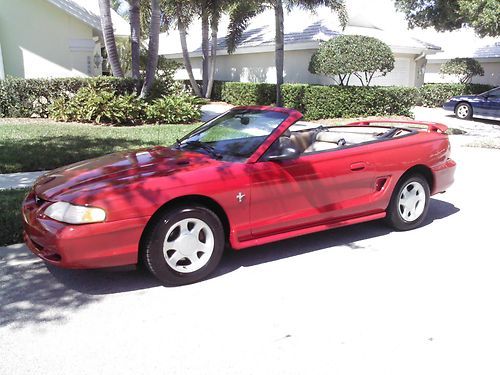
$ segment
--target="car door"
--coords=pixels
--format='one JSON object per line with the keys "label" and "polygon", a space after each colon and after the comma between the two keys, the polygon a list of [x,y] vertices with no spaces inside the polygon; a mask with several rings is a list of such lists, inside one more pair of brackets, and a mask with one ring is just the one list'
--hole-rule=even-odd
{"label": "car door", "polygon": [[500,118],[500,89],[496,89],[492,90],[485,94],[477,104],[473,105],[473,110],[475,115],[498,119]]}
{"label": "car door", "polygon": [[370,198],[375,188],[375,170],[372,158],[369,152],[369,146],[361,146],[332,151],[326,151],[303,155],[296,159],[283,161],[260,161],[251,165],[251,190],[250,217],[252,225],[252,236],[256,238],[360,215],[371,210],[373,203]]}

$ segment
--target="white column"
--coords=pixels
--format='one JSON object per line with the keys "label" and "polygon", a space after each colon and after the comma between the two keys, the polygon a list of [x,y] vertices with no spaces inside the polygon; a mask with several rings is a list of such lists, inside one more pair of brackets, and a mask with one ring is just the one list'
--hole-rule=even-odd
{"label": "white column", "polygon": [[1,45],[0,46],[0,79],[5,79],[5,74],[3,62],[3,59]]}

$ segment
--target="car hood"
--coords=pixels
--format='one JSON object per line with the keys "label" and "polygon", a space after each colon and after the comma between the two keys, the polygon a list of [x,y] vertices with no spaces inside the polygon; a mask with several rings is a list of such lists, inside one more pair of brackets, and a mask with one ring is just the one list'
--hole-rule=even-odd
{"label": "car hood", "polygon": [[182,171],[202,168],[219,162],[203,154],[162,147],[155,147],[148,149],[115,153],[93,159],[87,160],[56,169],[41,176],[35,183],[35,193],[44,200],[56,200],[60,195],[73,196],[77,193],[89,192],[94,193],[107,188],[119,188],[120,186],[143,182],[147,178],[169,176]]}

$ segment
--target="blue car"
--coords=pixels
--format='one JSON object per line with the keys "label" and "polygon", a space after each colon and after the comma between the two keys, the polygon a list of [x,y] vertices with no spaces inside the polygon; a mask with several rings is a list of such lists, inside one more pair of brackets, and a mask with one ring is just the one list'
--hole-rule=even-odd
{"label": "blue car", "polygon": [[470,119],[474,117],[496,120],[500,120],[500,87],[498,87],[477,95],[467,95],[451,97],[443,106],[444,110],[453,111],[458,118],[463,119]]}

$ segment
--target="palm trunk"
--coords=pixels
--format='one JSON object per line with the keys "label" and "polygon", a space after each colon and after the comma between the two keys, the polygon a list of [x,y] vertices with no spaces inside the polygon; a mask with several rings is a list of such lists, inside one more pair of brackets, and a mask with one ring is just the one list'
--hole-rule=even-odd
{"label": "palm trunk", "polygon": [[136,82],[136,89],[139,93],[140,87],[140,0],[130,0],[130,15],[131,37],[131,46],[132,68],[132,77]]}
{"label": "palm trunk", "polygon": [[193,74],[192,67],[188,50],[187,45],[186,37],[187,33],[184,23],[180,20],[178,22],[178,26],[180,38],[182,52],[184,64],[186,70],[189,78],[190,83],[194,92],[196,96],[201,97],[201,93],[198,85],[195,79]]}
{"label": "palm trunk", "polygon": [[101,26],[105,45],[108,57],[108,60],[111,66],[112,74],[116,77],[123,77],[123,73],[120,62],[117,50],[110,10],[110,0],[99,0],[100,16]]}
{"label": "palm trunk", "polygon": [[203,96],[206,96],[208,86],[209,66],[209,16],[207,8],[202,8],[202,18],[201,16],[202,23],[202,56],[203,54],[202,61],[202,92]]}
{"label": "palm trunk", "polygon": [[216,66],[217,43],[218,33],[218,26],[217,22],[212,19],[211,28],[211,45],[210,68],[207,89],[205,95],[206,98],[210,98],[212,94],[212,91],[214,83]]}
{"label": "palm trunk", "polygon": [[151,17],[149,34],[148,57],[146,70],[146,74],[140,97],[144,98],[148,97],[153,86],[158,62],[159,37],[161,22],[161,14],[159,4],[159,0],[151,0]]}
{"label": "palm trunk", "polygon": [[275,52],[276,78],[276,106],[282,106],[281,87],[282,83],[283,85],[284,63],[284,16],[283,5],[282,0],[276,0],[275,9],[275,22],[276,26],[275,45]]}

